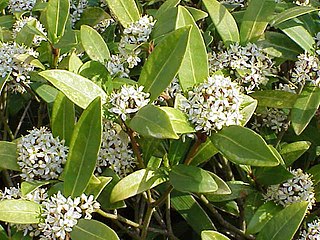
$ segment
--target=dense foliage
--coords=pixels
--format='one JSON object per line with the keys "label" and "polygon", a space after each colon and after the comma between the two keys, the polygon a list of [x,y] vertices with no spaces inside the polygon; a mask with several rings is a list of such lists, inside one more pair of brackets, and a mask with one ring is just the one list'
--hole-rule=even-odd
{"label": "dense foliage", "polygon": [[309,240],[320,239],[319,203],[320,199],[320,117],[318,109],[320,102],[320,3],[316,0],[129,0],[0,0],[0,209],[0,239],[80,240],[117,239],[200,239],[204,240],[249,239]]}

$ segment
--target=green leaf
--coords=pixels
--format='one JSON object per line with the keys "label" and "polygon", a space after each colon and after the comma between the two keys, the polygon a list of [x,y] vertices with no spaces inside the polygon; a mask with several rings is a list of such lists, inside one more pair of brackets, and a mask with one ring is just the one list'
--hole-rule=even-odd
{"label": "green leaf", "polygon": [[186,50],[181,66],[179,70],[179,81],[183,90],[185,91],[190,88],[199,83],[203,82],[207,79],[209,75],[208,69],[208,57],[205,44],[200,31],[191,14],[184,7],[180,6],[178,8],[178,13],[176,25],[176,29],[189,25],[192,25],[190,32],[189,40],[187,45]]}
{"label": "green leaf", "polygon": [[2,92],[2,90],[3,90],[5,85],[7,81],[10,76],[10,74],[8,74],[4,77],[0,77],[0,96]]}
{"label": "green leaf", "polygon": [[[6,231],[1,224],[0,229],[0,239],[3,240],[9,240],[9,236],[8,238]],[[12,240],[11,238],[10,240]]]}
{"label": "green leaf", "polygon": [[68,69],[69,71],[74,73],[78,73],[78,72],[80,68],[83,64],[83,63],[79,57],[77,56],[75,52],[72,52],[70,56],[68,58]]}
{"label": "green leaf", "polygon": [[258,104],[258,101],[247,95],[244,95],[244,98],[242,102],[241,101],[240,112],[241,116],[242,114],[242,119],[240,120],[241,124],[241,126],[245,126],[250,120],[256,109]]}
{"label": "green leaf", "polygon": [[97,240],[106,240],[104,239],[113,240],[119,240],[119,238],[114,230],[109,227],[101,222],[96,220],[90,219],[80,219],[77,224],[73,227],[71,232],[70,235],[72,239],[76,239]]}
{"label": "green leaf", "polygon": [[88,56],[93,60],[103,63],[110,59],[110,53],[106,43],[98,32],[90,26],[82,25],[80,30],[81,40],[82,45]]}
{"label": "green leaf", "polygon": [[0,27],[6,28],[7,29],[11,29],[15,21],[14,16],[10,14],[11,15],[8,15],[0,16]]}
{"label": "green leaf", "polygon": [[276,3],[274,0],[251,0],[244,14],[241,24],[240,30],[240,34],[241,44],[245,44],[249,42],[253,42],[259,38],[264,32],[269,22],[268,18],[272,15],[275,9]]}
{"label": "green leaf", "polygon": [[204,230],[216,230],[216,229],[212,221],[206,212],[194,198],[194,197],[189,194],[175,191],[172,191],[171,196],[171,202],[172,206],[187,222],[193,229],[196,233],[200,234]]}
{"label": "green leaf", "polygon": [[310,121],[319,107],[320,101],[320,90],[318,87],[314,86],[306,86],[298,97],[291,111],[291,118],[292,126],[294,130],[297,135],[300,135],[308,125]]}
{"label": "green leaf", "polygon": [[274,203],[269,201],[270,202],[267,202],[258,208],[254,215],[248,224],[246,232],[248,234],[255,234],[259,232],[265,225],[268,221],[274,217],[278,212],[282,210],[282,207]]}
{"label": "green leaf", "polygon": [[279,162],[277,158],[269,148],[266,143],[261,136],[256,133],[250,129],[239,126],[230,126],[224,128],[217,133],[213,134],[210,138],[213,143],[218,150],[229,160],[237,164],[242,164],[254,166],[275,166],[279,164]]}
{"label": "green leaf", "polygon": [[50,183],[50,181],[40,181],[34,180],[36,181],[28,182],[25,181],[21,183],[21,192],[22,196],[26,196],[27,194],[31,193],[42,186],[46,185]]}
{"label": "green leaf", "polygon": [[300,202],[294,203],[290,205],[275,215],[272,219],[268,221],[257,236],[256,240],[291,240],[295,233],[298,229],[307,211],[308,202]]}
{"label": "green leaf", "polygon": [[40,84],[36,82],[30,84],[31,88],[47,103],[52,103],[54,102],[59,91],[55,88],[50,85],[46,84]]}
{"label": "green leaf", "polygon": [[17,171],[21,171],[19,166],[17,163],[17,147],[15,143],[3,141],[0,141],[0,168],[13,170]]}
{"label": "green leaf", "polygon": [[144,86],[144,91],[150,93],[150,101],[155,100],[166,88],[171,82],[176,75],[181,65],[184,56],[187,49],[187,44],[189,39],[190,27],[189,26],[178,29],[166,36],[166,38],[159,43],[148,58],[142,69],[140,77],[138,83]]}
{"label": "green leaf", "polygon": [[281,165],[275,167],[271,167],[257,168],[254,175],[255,175],[255,178],[258,183],[266,186],[278,184],[286,180],[294,177],[294,175],[283,166]]}
{"label": "green leaf", "polygon": [[51,121],[51,126],[52,132],[55,137],[59,136],[60,140],[64,139],[67,146],[71,145],[70,144],[73,131],[75,123],[75,111],[74,104],[61,92],[60,91],[53,105]]}
{"label": "green leaf", "polygon": [[299,141],[297,142],[296,142],[284,145],[280,151],[280,153],[282,156],[285,162],[286,166],[289,166],[307,151],[311,145],[311,143],[307,141]]}
{"label": "green leaf", "polygon": [[286,59],[292,60],[296,61],[297,57],[302,51],[302,49],[294,42],[287,36],[285,34],[276,32],[266,31],[265,34],[265,39],[261,40],[257,42],[257,45],[262,48],[264,52],[268,53],[271,56]]}
{"label": "green leaf", "polygon": [[97,199],[100,204],[102,209],[105,210],[110,210],[122,208],[127,206],[126,205],[124,201],[120,201],[113,203],[110,202],[110,200],[111,192],[114,187],[120,180],[119,176],[112,170],[109,168],[107,168],[102,174],[103,176],[108,177],[112,177],[112,181],[104,188],[98,197],[98,199]]}
{"label": "green leaf", "polygon": [[172,125],[172,127],[175,133],[179,133],[181,134],[186,133],[190,133],[195,132],[194,128],[191,125],[186,115],[179,110],[171,107],[161,107],[160,109],[165,112],[168,116]]}
{"label": "green leaf", "polygon": [[191,192],[202,193],[215,192],[218,188],[217,184],[210,174],[210,173],[200,168],[193,166],[189,166],[180,164],[173,167],[169,174],[169,179],[173,187],[177,190],[183,192]]}
{"label": "green leaf", "polygon": [[69,16],[69,11],[70,5],[69,0],[50,0],[48,3],[46,10],[46,19],[47,25],[48,37],[52,43],[57,43],[61,38],[64,34],[65,29],[67,20]]}
{"label": "green leaf", "polygon": [[118,182],[113,189],[111,193],[110,200],[112,203],[129,198],[152,188],[168,180],[165,174],[159,169],[154,171],[149,169],[141,169],[136,171],[125,177]]}
{"label": "green leaf", "polygon": [[101,193],[104,189],[109,183],[112,179],[112,177],[106,177],[102,176],[96,177],[94,175],[91,177],[97,181],[94,181],[91,179],[85,191],[86,194],[89,195],[93,195],[96,200],[100,195]]}
{"label": "green leaf", "polygon": [[263,91],[257,91],[251,94],[252,97],[258,100],[258,106],[261,107],[282,108],[287,108],[289,109],[293,107],[298,97],[298,95],[290,92],[275,90],[265,90]]}
{"label": "green leaf", "polygon": [[202,231],[201,234],[201,240],[230,240],[229,238],[222,234],[218,232],[214,231]]}
{"label": "green leaf", "polygon": [[145,137],[153,137],[163,139],[170,138],[175,139],[179,138],[175,131],[174,132],[173,126],[168,115],[167,115],[165,111],[162,111],[160,107],[157,107],[152,105],[148,105],[139,110],[139,111],[132,119],[129,124],[130,127],[141,135]]}
{"label": "green leaf", "polygon": [[278,25],[278,29],[279,28],[290,38],[296,43],[304,50],[311,53],[313,52],[313,47],[315,43],[314,39],[311,35],[301,24],[294,21],[293,20],[289,20]]}
{"label": "green leaf", "polygon": [[210,139],[207,139],[205,143],[201,144],[200,147],[196,153],[193,157],[191,163],[191,165],[197,166],[204,162],[208,160],[212,157],[217,153],[219,152]]}
{"label": "green leaf", "polygon": [[203,0],[203,2],[215,27],[217,30],[223,41],[226,46],[230,45],[232,43],[236,43],[240,41],[239,35],[239,31],[235,20],[228,10],[220,3],[216,0]]}
{"label": "green leaf", "polygon": [[74,73],[64,70],[47,70],[39,73],[39,74],[53,84],[57,88],[61,91],[73,102],[79,106],[84,109],[97,97],[101,97],[102,104],[106,103],[107,96],[105,92],[98,86],[94,83],[88,79]]}
{"label": "green leaf", "polygon": [[80,18],[76,23],[75,27],[78,29],[83,25],[88,25],[92,27],[104,20],[107,19],[111,19],[110,15],[105,12],[102,8],[98,7],[88,7],[83,10],[83,11]]}
{"label": "green leaf", "polygon": [[120,22],[124,27],[128,27],[131,23],[138,21],[140,17],[140,14],[137,6],[134,0],[116,0],[118,1],[110,0],[106,0],[107,3],[112,12],[114,13]]}
{"label": "green leaf", "polygon": [[102,121],[101,117],[102,113],[101,104],[101,100],[99,97],[91,102],[87,109],[85,109],[74,129],[71,140],[67,162],[65,168],[64,193],[68,196],[76,197],[81,195],[86,188],[94,171],[101,142],[102,128]]}
{"label": "green leaf", "polygon": [[160,16],[165,12],[170,9],[175,7],[179,4],[181,0],[166,0],[159,8],[157,11],[156,16],[156,17],[158,20]]}
{"label": "green leaf", "polygon": [[227,184],[230,191],[231,189],[231,193],[228,194],[224,192],[223,193],[219,193],[219,189],[216,193],[213,193],[205,194],[207,198],[210,202],[221,202],[228,201],[240,198],[244,198],[249,195],[250,192],[252,192],[252,189],[251,189],[249,184],[239,181],[228,181]]}
{"label": "green leaf", "polygon": [[176,165],[180,163],[182,163],[189,151],[191,145],[193,141],[189,138],[187,138],[183,141],[182,139],[170,141],[170,145],[167,156],[169,160],[170,166]]}
{"label": "green leaf", "polygon": [[196,21],[206,18],[207,16],[208,18],[208,13],[206,13],[206,12],[199,9],[187,6],[184,7],[189,11],[192,16],[195,22]]}
{"label": "green leaf", "polygon": [[[308,170],[307,172],[311,174],[312,176],[313,184],[316,185],[320,182],[320,164],[316,164],[318,165],[315,165]],[[320,200],[319,198],[318,202]]]}
{"label": "green leaf", "polygon": [[232,193],[232,192],[227,183],[218,176],[215,174],[211,172],[208,173],[211,175],[211,176],[215,181],[218,187],[218,189],[211,194],[225,195],[228,195]]}
{"label": "green leaf", "polygon": [[19,199],[21,200],[6,200],[0,201],[0,220],[4,222],[10,223],[23,224],[30,224],[39,223],[40,218],[40,214],[41,208],[40,204],[30,201]]}
{"label": "green leaf", "polygon": [[276,27],[281,23],[294,18],[305,14],[310,13],[317,10],[316,8],[309,6],[297,6],[288,9],[278,14],[272,19],[271,24],[271,25]]}

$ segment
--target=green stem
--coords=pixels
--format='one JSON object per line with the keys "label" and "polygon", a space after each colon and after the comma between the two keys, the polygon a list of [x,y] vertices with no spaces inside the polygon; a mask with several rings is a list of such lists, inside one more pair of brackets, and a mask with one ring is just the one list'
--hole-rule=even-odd
{"label": "green stem", "polygon": [[151,219],[153,214],[154,208],[153,208],[150,206],[149,206],[146,213],[144,220],[143,227],[142,226],[141,240],[145,240],[146,239],[149,226]]}
{"label": "green stem", "polygon": [[184,162],[185,165],[190,165],[193,159],[193,158],[197,152],[201,144],[206,141],[207,136],[204,133],[198,132],[196,134],[196,141],[188,153],[188,154]]}
{"label": "green stem", "polygon": [[111,219],[120,221],[125,223],[133,227],[138,228],[142,228],[140,227],[142,226],[137,223],[123,217],[117,214],[112,214],[102,211],[104,210],[99,209],[98,211],[97,209],[97,213],[104,217]]}

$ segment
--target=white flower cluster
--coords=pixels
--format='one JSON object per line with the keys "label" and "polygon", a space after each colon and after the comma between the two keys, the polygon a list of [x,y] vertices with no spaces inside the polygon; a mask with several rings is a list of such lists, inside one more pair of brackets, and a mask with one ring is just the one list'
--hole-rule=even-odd
{"label": "white flower cluster", "polygon": [[275,131],[276,134],[282,131],[283,131],[287,130],[289,126],[288,119],[288,113],[281,109],[274,108],[270,108],[266,107],[263,112],[257,113],[255,115],[254,121],[252,124],[252,129],[253,129],[259,132],[259,130],[263,127],[265,127]]}
{"label": "white flower cluster", "polygon": [[64,140],[60,141],[58,137],[54,138],[51,132],[48,131],[44,126],[39,129],[34,128],[34,129],[30,131],[28,135],[21,137],[17,144],[18,160],[18,164],[22,170],[21,177],[27,181],[38,180],[44,180],[57,179],[63,170],[63,165],[66,161],[68,151],[68,147],[64,146]]}
{"label": "white flower cluster", "polygon": [[155,23],[153,20],[152,16],[145,15],[138,20],[134,23],[131,23],[129,27],[125,28],[118,47],[119,53],[111,56],[111,60],[106,63],[106,67],[111,75],[115,76],[124,77],[128,77],[129,75],[130,69],[138,65],[141,60],[138,55],[140,54],[140,45],[148,41],[150,35]]}
{"label": "white flower cluster", "polygon": [[94,29],[99,32],[102,33],[113,23],[116,22],[111,18],[107,18],[100,21],[100,22],[93,26]]}
{"label": "white flower cluster", "polygon": [[220,1],[223,3],[228,4],[235,4],[239,5],[243,7],[246,1],[244,0],[222,0],[224,1]]}
{"label": "white flower cluster", "polygon": [[[5,199],[22,199],[37,202],[35,203],[40,203],[45,200],[48,196],[45,188],[38,188],[35,190],[29,193],[25,196],[22,196],[21,190],[20,188],[12,187],[7,188],[7,186],[2,192],[0,189],[0,201],[4,200]],[[37,224],[9,224],[12,226],[17,229],[17,231],[23,232],[23,236],[29,235],[30,237],[39,236],[40,232]]]}
{"label": "white flower cluster", "polygon": [[228,68],[235,71],[236,80],[243,88],[245,92],[249,93],[259,88],[260,84],[265,85],[268,81],[268,77],[266,77],[276,71],[273,67],[273,62],[271,58],[263,52],[261,48],[260,48],[254,44],[250,43],[245,46],[241,46],[237,43],[235,44],[231,44],[227,50],[219,49],[218,47],[218,52],[213,52],[209,54],[209,66],[210,74],[213,74],[214,72]]}
{"label": "white flower cluster", "polygon": [[64,240],[68,234],[77,223],[80,218],[83,217],[86,219],[91,219],[91,214],[100,208],[100,204],[95,201],[93,195],[87,196],[83,193],[80,198],[79,196],[74,199],[70,197],[66,198],[59,192],[42,202],[43,210],[41,216],[45,219],[40,223],[38,225],[41,232],[40,240]]}
{"label": "white flower cluster", "polygon": [[136,165],[136,162],[134,157],[133,152],[129,144],[130,142],[129,136],[123,131],[121,130],[121,126],[118,124],[109,120],[104,120],[103,129],[102,140],[99,155],[98,154],[97,169],[98,173],[102,173],[102,169],[106,167],[110,168],[120,176],[123,177],[132,172]]}
{"label": "white flower cluster", "polygon": [[87,9],[88,4],[88,0],[72,0],[70,6],[70,14],[72,27],[78,20],[80,20],[81,15],[83,12],[86,7]]}
{"label": "white flower cluster", "polygon": [[303,85],[308,82],[315,86],[316,86],[320,87],[320,61],[318,57],[309,53],[303,53],[305,54],[300,54],[298,57],[298,61],[296,61],[295,66],[293,70],[291,81],[298,84]]}
{"label": "white flower cluster", "polygon": [[183,93],[182,87],[181,86],[177,77],[175,77],[171,82],[170,84],[165,90],[158,98],[156,102],[156,104],[162,105],[160,104],[166,100],[173,99],[175,99],[176,95],[179,94]]}
{"label": "white flower cluster", "polygon": [[221,130],[224,126],[235,125],[239,125],[242,118],[240,111],[240,106],[243,98],[240,92],[240,90],[236,83],[233,83],[229,77],[225,77],[221,75],[214,75],[208,78],[206,82],[196,86],[193,90],[188,92],[188,97],[184,102],[183,100],[180,107],[182,111],[186,112],[190,121],[195,125],[195,130],[204,132],[208,135],[210,135],[212,131],[216,131]]}
{"label": "white flower cluster", "polygon": [[27,47],[19,45],[13,41],[8,43],[0,43],[0,76],[3,78],[11,73],[11,76],[8,81],[8,88],[14,92],[18,92],[22,93],[26,91],[24,87],[28,87],[30,82],[29,72],[34,70],[34,66],[32,66],[28,61],[23,61],[20,57],[24,55],[29,55],[33,57],[37,57],[38,53]]}
{"label": "white flower cluster", "polygon": [[[47,36],[47,34],[43,25],[35,18],[31,16],[27,17],[23,17],[15,22],[13,25],[12,32],[13,30],[13,36],[14,40],[17,36],[17,35],[27,23],[32,22],[34,22],[35,27],[42,33]],[[33,43],[34,45],[38,45],[42,42],[41,41],[45,40],[44,37],[37,35],[35,37],[34,35]]]}
{"label": "white flower cluster", "polygon": [[8,5],[9,10],[13,13],[25,11],[31,11],[33,8],[36,2],[36,0],[9,0]]}
{"label": "white flower cluster", "polygon": [[319,240],[320,238],[320,219],[317,219],[312,222],[307,224],[307,229],[302,230],[300,233],[299,239],[297,240]]}
{"label": "white flower cluster", "polygon": [[309,202],[308,208],[310,211],[315,203],[315,195],[314,190],[313,183],[309,174],[305,173],[300,169],[299,169],[289,171],[294,175],[294,177],[280,184],[272,185],[268,187],[267,192],[264,196],[266,200],[270,200],[285,207],[293,203],[304,201]]}
{"label": "white flower cluster", "polygon": [[310,0],[294,0],[293,2],[300,6],[308,6],[310,4]]}
{"label": "white flower cluster", "polygon": [[109,110],[110,112],[120,116],[123,121],[126,121],[128,115],[132,113],[135,113],[140,109],[148,104],[150,100],[149,97],[150,94],[142,91],[144,87],[142,86],[134,86],[122,85],[120,89],[118,90],[114,90],[111,94],[109,101],[112,107]]}

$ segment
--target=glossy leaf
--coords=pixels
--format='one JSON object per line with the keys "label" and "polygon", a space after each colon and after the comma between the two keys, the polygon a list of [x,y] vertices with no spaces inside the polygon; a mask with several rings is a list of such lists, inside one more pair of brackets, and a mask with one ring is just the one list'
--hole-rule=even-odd
{"label": "glossy leaf", "polygon": [[119,240],[119,238],[114,230],[109,227],[101,222],[96,220],[90,219],[80,219],[77,224],[73,227],[71,232],[70,235],[72,239],[76,239],[97,240],[106,240],[104,239],[113,240]]}
{"label": "glossy leaf", "polygon": [[59,91],[55,88],[48,84],[40,84],[36,82],[30,84],[31,88],[47,103],[52,103],[54,102]]}
{"label": "glossy leaf", "polygon": [[6,82],[10,76],[10,74],[8,74],[4,77],[0,77],[0,94],[1,94],[3,90],[6,83]]}
{"label": "glossy leaf", "polygon": [[165,89],[171,82],[176,75],[180,67],[187,48],[187,44],[189,40],[190,27],[188,25],[187,27],[181,28],[173,32],[167,36],[157,45],[151,54],[148,58],[142,69],[141,74],[139,80],[139,84],[144,86],[144,91],[150,93],[150,100],[152,101],[156,99]]}
{"label": "glossy leaf", "polygon": [[222,234],[218,232],[214,231],[202,231],[201,234],[201,240],[230,240],[229,238]]}
{"label": "glossy leaf", "polygon": [[314,39],[313,38],[309,32],[300,24],[292,20],[289,20],[278,25],[279,28],[290,38],[296,43],[304,50],[308,52],[313,52],[313,47],[315,43]]}
{"label": "glossy leaf", "polygon": [[286,166],[289,166],[307,151],[311,145],[311,143],[307,141],[297,141],[299,142],[295,142],[287,144],[281,147],[280,153],[282,156],[285,162]]}
{"label": "glossy leaf", "polygon": [[213,194],[223,195],[227,195],[232,194],[232,192],[230,188],[227,183],[218,176],[215,174],[211,172],[208,173],[211,175],[211,176],[215,181],[218,187],[217,190],[212,193]]}
{"label": "glossy leaf", "polygon": [[250,120],[256,109],[258,104],[258,101],[247,95],[244,95],[244,98],[241,104],[240,109],[240,114],[242,115],[242,119],[240,120],[241,124],[241,126],[245,126]]}
{"label": "glossy leaf", "polygon": [[79,106],[84,109],[97,97],[101,97],[102,104],[106,103],[107,96],[105,92],[98,86],[94,83],[88,79],[74,73],[64,70],[47,70],[39,73],[39,74],[53,84],[57,88],[61,91],[73,102]]}
{"label": "glossy leaf", "polygon": [[258,183],[266,186],[278,184],[286,180],[294,177],[294,175],[283,166],[281,165],[275,167],[271,167],[257,168],[254,175],[255,175],[255,178]]}
{"label": "glossy leaf", "polygon": [[4,141],[0,141],[0,168],[13,170],[17,171],[21,171],[19,166],[17,163],[17,147],[15,143]]}
{"label": "glossy leaf", "polygon": [[67,21],[67,20],[69,16],[69,12],[70,4],[68,0],[50,0],[48,3],[46,11],[46,18],[48,34],[48,38],[49,38],[51,42],[56,43],[59,41],[64,34]]}
{"label": "glossy leaf", "polygon": [[200,31],[191,14],[184,7],[180,6],[178,8],[178,13],[176,25],[176,29],[189,25],[193,26],[190,31],[189,41],[186,47],[186,51],[178,74],[179,76],[179,81],[183,90],[185,91],[190,88],[199,83],[203,82],[207,79],[209,75],[208,69],[208,57],[205,44]]}
{"label": "glossy leaf", "polygon": [[274,217],[277,213],[283,209],[282,207],[270,201],[268,202],[267,202],[260,207],[258,209],[248,224],[246,232],[248,234],[255,234],[259,232],[265,225],[268,221]]}
{"label": "glossy leaf", "polygon": [[267,53],[271,56],[286,59],[292,60],[296,61],[297,57],[303,50],[294,42],[287,36],[285,34],[276,32],[266,31],[265,34],[265,39],[261,40],[259,40],[256,44],[263,49],[263,51]]}
{"label": "glossy leaf", "polygon": [[[315,165],[308,170],[307,172],[311,174],[312,176],[313,184],[316,185],[320,182],[320,164],[316,164],[318,165]],[[318,202],[320,200],[319,198]]]}
{"label": "glossy leaf", "polygon": [[170,166],[173,166],[183,162],[188,153],[193,140],[189,138],[187,138],[183,141],[182,139],[176,140],[171,140],[170,142],[170,146],[169,148],[167,157],[168,157],[170,164]]}
{"label": "glossy leaf", "polygon": [[10,223],[21,224],[28,224],[39,223],[40,217],[39,219],[40,215],[41,208],[40,204],[36,203],[32,201],[10,199],[12,200],[6,200],[0,201],[0,220],[4,222]]}
{"label": "glossy leaf", "polygon": [[275,90],[266,90],[262,91],[257,91],[251,94],[252,97],[258,100],[258,106],[261,107],[282,108],[292,108],[294,104],[298,97],[298,95],[290,92]]}
{"label": "glossy leaf", "polygon": [[95,169],[97,158],[100,147],[102,131],[101,120],[102,111],[101,106],[101,99],[98,97],[85,109],[74,129],[71,140],[67,162],[65,168],[64,193],[68,196],[76,197],[81,195],[86,188]]}
{"label": "glossy leaf", "polygon": [[200,234],[204,230],[216,230],[216,229],[212,221],[205,211],[195,199],[194,197],[187,193],[178,192],[174,190],[171,194],[171,202],[172,206],[187,222],[193,229],[196,233]]}
{"label": "glossy leaf", "polygon": [[154,171],[149,169],[140,169],[123,178],[116,184],[111,193],[110,200],[111,202],[115,202],[129,198],[152,188],[168,180],[165,174],[158,170]]}
{"label": "glossy leaf", "polygon": [[83,10],[83,11],[80,18],[76,23],[75,27],[78,29],[83,25],[88,25],[93,27],[94,26],[102,21],[106,19],[111,19],[111,16],[105,12],[102,8],[98,7],[88,7]]}
{"label": "glossy leaf", "polygon": [[31,193],[40,187],[46,185],[50,183],[50,181],[39,181],[35,180],[31,182],[29,182],[25,181],[21,183],[21,192],[22,196],[26,196],[27,194]]}
{"label": "glossy leaf", "polygon": [[267,222],[258,235],[256,239],[259,240],[291,240],[303,220],[306,213],[307,212],[308,202],[298,202],[290,205],[275,215],[272,219]]}
{"label": "glossy leaf", "polygon": [[199,9],[193,7],[185,6],[185,8],[189,11],[192,16],[195,22],[196,21],[206,18],[207,16],[208,18],[208,13]]}
{"label": "glossy leaf", "polygon": [[218,192],[214,193],[205,194],[207,198],[210,202],[221,202],[233,200],[239,198],[245,198],[252,190],[249,184],[239,181],[231,181],[227,182],[228,187],[231,191],[231,193],[227,194],[225,192],[221,193]]}
{"label": "glossy leaf", "polygon": [[110,53],[108,48],[107,45],[102,37],[96,30],[89,26],[83,25],[82,25],[80,30],[81,40],[82,45],[88,56],[93,60],[103,63],[110,59]]}
{"label": "glossy leaf", "polygon": [[253,131],[247,128],[242,127],[238,126],[230,126],[224,128],[217,133],[213,134],[210,138],[213,143],[218,150],[229,160],[237,164],[242,164],[254,166],[275,166],[279,164],[277,157],[273,153],[269,148],[261,136],[257,134]]}
{"label": "glossy leaf", "polygon": [[101,193],[104,189],[109,183],[112,179],[112,177],[108,177],[100,176],[98,177],[93,177],[97,180],[96,182],[91,180],[90,180],[88,185],[86,189],[85,188],[85,193],[88,195],[93,195],[96,200],[100,195]]}
{"label": "glossy leaf", "polygon": [[193,166],[189,166],[180,164],[173,167],[169,174],[169,179],[173,187],[177,190],[183,192],[188,192],[205,193],[217,191],[218,187],[215,181],[210,174],[210,173],[200,168]]}
{"label": "glossy leaf", "polygon": [[181,0],[166,0],[159,8],[157,11],[156,16],[157,19],[165,12],[170,9],[175,7],[179,4]]}
{"label": "glossy leaf", "polygon": [[274,0],[251,0],[244,14],[241,24],[240,31],[240,35],[241,43],[244,44],[249,42],[253,42],[259,38],[264,32],[269,22],[268,18],[272,15],[275,9],[276,3]]}
{"label": "glossy leaf", "polygon": [[222,39],[225,45],[229,45],[232,43],[240,42],[239,31],[235,20],[228,10],[220,3],[216,0],[203,0],[203,2],[205,6],[214,25]]}
{"label": "glossy leaf", "polygon": [[204,162],[208,160],[213,156],[219,152],[210,139],[207,139],[205,143],[202,144],[196,153],[193,157],[191,163],[191,165],[197,166]]}
{"label": "glossy leaf", "polygon": [[317,110],[319,106],[320,102],[320,90],[318,87],[312,86],[306,86],[298,97],[291,111],[291,118],[292,126],[296,134],[299,135],[302,133],[307,126]]}
{"label": "glossy leaf", "polygon": [[128,27],[131,23],[138,21],[140,17],[140,14],[137,6],[134,0],[116,0],[118,1],[110,0],[106,0],[107,3],[110,9],[116,16],[120,22],[124,27]]}
{"label": "glossy leaf", "polygon": [[309,6],[297,6],[288,9],[278,14],[272,19],[271,24],[271,25],[276,26],[286,21],[302,15],[313,12],[313,11],[317,11],[317,9],[313,7]]}
{"label": "glossy leaf", "polygon": [[67,146],[69,147],[75,123],[75,108],[73,103],[61,92],[60,91],[53,105],[51,121],[51,126],[52,132],[55,137],[59,137],[60,140],[64,139]]}

